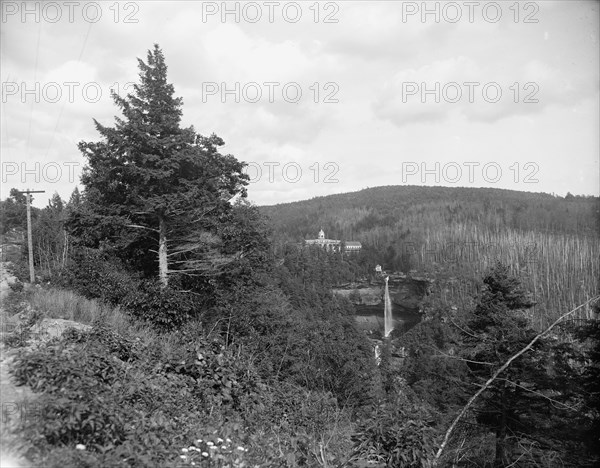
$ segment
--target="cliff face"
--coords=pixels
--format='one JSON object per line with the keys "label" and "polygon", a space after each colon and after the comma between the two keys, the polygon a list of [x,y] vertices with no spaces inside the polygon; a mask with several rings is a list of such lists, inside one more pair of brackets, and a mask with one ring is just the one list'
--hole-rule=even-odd
{"label": "cliff face", "polygon": [[[424,278],[409,277],[401,275],[390,275],[388,284],[393,305],[408,312],[418,313],[420,308],[420,304],[427,293],[431,284],[431,280]],[[383,305],[383,299],[385,283],[382,279],[372,283],[356,283],[333,289],[334,293],[347,297],[352,303],[358,306],[374,306]]]}
{"label": "cliff face", "polygon": [[355,305],[360,305],[375,306],[383,303],[383,287],[376,285],[370,285],[367,283],[362,284],[352,284],[351,286],[333,289],[334,293],[347,298]]}

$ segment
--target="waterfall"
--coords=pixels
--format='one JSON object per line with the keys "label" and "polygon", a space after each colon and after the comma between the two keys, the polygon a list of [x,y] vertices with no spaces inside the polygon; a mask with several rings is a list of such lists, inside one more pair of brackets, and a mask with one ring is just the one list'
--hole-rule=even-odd
{"label": "waterfall", "polygon": [[374,350],[375,354],[375,358],[376,364],[378,367],[381,363],[381,349],[379,344],[376,344]]}
{"label": "waterfall", "polygon": [[392,304],[389,292],[388,283],[389,277],[385,277],[385,285],[384,308],[384,336],[387,338],[393,329]]}

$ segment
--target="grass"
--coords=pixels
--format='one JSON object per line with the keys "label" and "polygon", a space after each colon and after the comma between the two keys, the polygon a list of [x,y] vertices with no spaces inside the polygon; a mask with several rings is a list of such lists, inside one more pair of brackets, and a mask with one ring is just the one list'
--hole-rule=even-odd
{"label": "grass", "polygon": [[[29,304],[26,314],[42,318],[71,320],[90,325],[101,323],[105,331],[93,333],[74,331],[67,337],[30,350],[24,348],[17,361],[17,375],[41,394],[47,411],[31,424],[22,426],[24,436],[35,446],[29,455],[39,466],[127,466],[198,466],[202,467],[299,466],[301,458],[327,466],[350,455],[352,444],[350,437],[354,427],[348,410],[331,403],[326,395],[283,384],[267,385],[255,389],[244,382],[256,373],[241,350],[227,349],[211,351],[210,330],[203,330],[201,322],[191,322],[180,332],[160,333],[129,317],[118,307],[111,307],[69,291],[57,289],[30,288],[20,293],[13,293],[14,303]],[[214,378],[235,383],[232,388],[250,392],[245,405],[235,410],[222,396],[229,391],[226,384],[214,386]],[[185,373],[196,370],[194,341],[202,346],[209,374],[197,379],[186,377]],[[98,441],[79,439],[89,421],[93,421]],[[130,361],[116,354],[132,345],[137,357]],[[134,425],[127,424],[134,416],[141,419]],[[107,384],[104,380],[114,375],[116,382]],[[182,334],[192,339],[188,347]],[[83,333],[85,343],[75,337]],[[115,437],[114,444],[107,442]]]}
{"label": "grass", "polygon": [[[139,340],[141,344],[160,350],[163,355],[171,355],[176,352],[178,337],[174,334],[159,334],[149,325],[131,318],[122,309],[108,305],[94,299],[88,299],[72,291],[55,288],[47,288],[33,287],[21,292],[11,292],[3,303],[2,319],[4,331],[12,331],[15,327],[14,323],[18,314],[27,315],[26,319],[30,324],[39,322],[44,319],[60,319],[72,321],[87,325],[101,324],[119,335],[127,336]],[[200,328],[202,324],[195,322],[190,322],[189,328]]]}

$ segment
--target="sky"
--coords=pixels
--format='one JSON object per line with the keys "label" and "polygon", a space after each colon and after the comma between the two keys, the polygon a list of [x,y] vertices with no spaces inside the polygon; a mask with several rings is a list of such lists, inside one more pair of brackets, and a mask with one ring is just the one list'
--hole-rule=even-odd
{"label": "sky", "polygon": [[183,101],[183,126],[193,125],[201,135],[217,134],[227,143],[221,150],[247,163],[249,200],[261,206],[386,185],[489,187],[545,193],[599,195],[599,2],[594,1],[452,2],[369,1],[305,2],[266,1],[260,2],[139,1],[135,2],[2,2],[1,43],[1,198],[6,199],[12,187],[46,191],[35,197],[34,206],[43,207],[54,192],[68,200],[86,163],[76,143],[100,140],[92,119],[109,126],[120,113],[110,97],[110,89],[124,96],[138,80],[138,62],[156,42],[162,48],[168,67],[168,78]]}

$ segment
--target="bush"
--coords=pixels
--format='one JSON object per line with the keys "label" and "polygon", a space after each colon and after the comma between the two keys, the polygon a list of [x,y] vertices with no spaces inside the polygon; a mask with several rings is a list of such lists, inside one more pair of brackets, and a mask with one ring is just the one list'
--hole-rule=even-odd
{"label": "bush", "polygon": [[361,425],[357,434],[353,437],[355,458],[365,458],[372,463],[384,463],[386,467],[403,468],[421,468],[429,467],[434,453],[434,436],[433,429],[427,425],[427,414],[415,407],[402,408],[399,404],[389,404],[383,406],[368,420]]}
{"label": "bush", "polygon": [[55,280],[58,285],[75,291],[89,299],[99,299],[104,302],[113,305],[118,305],[132,291],[137,289],[139,281],[114,259],[110,259],[100,251],[92,249],[82,249],[75,252],[71,261]]}
{"label": "bush", "polygon": [[10,289],[14,292],[22,292],[24,288],[23,282],[22,282],[17,278],[15,282],[9,283],[9,285]]}
{"label": "bush", "polygon": [[22,290],[19,292],[10,292],[8,296],[2,305],[7,313],[12,316],[17,316],[18,320],[9,320],[2,324],[3,332],[7,332],[1,341],[9,347],[15,348],[27,346],[29,340],[31,336],[31,327],[42,317],[40,312],[31,307],[28,301],[32,295],[32,291],[26,291]]}
{"label": "bush", "polygon": [[[197,446],[205,450],[207,441],[217,442],[218,437],[229,437],[237,442],[234,447],[248,444],[237,411],[251,407],[260,401],[260,392],[264,388],[250,366],[217,342],[209,342],[199,337],[195,351],[184,343],[166,353],[159,343],[171,337],[155,335],[153,342],[146,345],[137,340],[119,335],[106,328],[97,326],[90,331],[66,330],[61,338],[56,338],[34,350],[18,352],[13,371],[16,383],[29,385],[34,392],[43,392],[36,400],[39,411],[22,420],[22,432],[32,447],[29,457],[40,461],[40,466],[137,467],[156,466],[175,467],[183,464],[181,448],[191,447],[201,436],[205,443]],[[246,450],[232,450],[222,447],[200,466],[221,466],[243,458],[246,462],[262,456]]]}
{"label": "bush", "polygon": [[30,278],[29,266],[27,261],[24,257],[20,257],[22,258],[17,259],[9,264],[8,269],[9,273],[13,275],[17,278],[18,282],[23,282],[21,283],[29,282]]}
{"label": "bush", "polygon": [[[340,409],[336,399],[331,393],[310,391],[298,386],[283,382],[278,382],[261,393],[261,402],[246,412],[245,419],[250,431],[254,434],[258,452],[280,462],[274,466],[320,466],[325,462],[327,466],[342,466],[347,459],[351,449],[350,435],[352,431],[351,409]],[[269,432],[261,433],[264,428],[270,428]]]}
{"label": "bush", "polygon": [[179,327],[197,314],[197,307],[194,301],[190,295],[180,291],[170,288],[161,288],[159,284],[155,281],[146,281],[141,283],[140,287],[130,291],[123,299],[122,306],[132,315],[137,318],[150,323],[160,330],[171,330]]}

